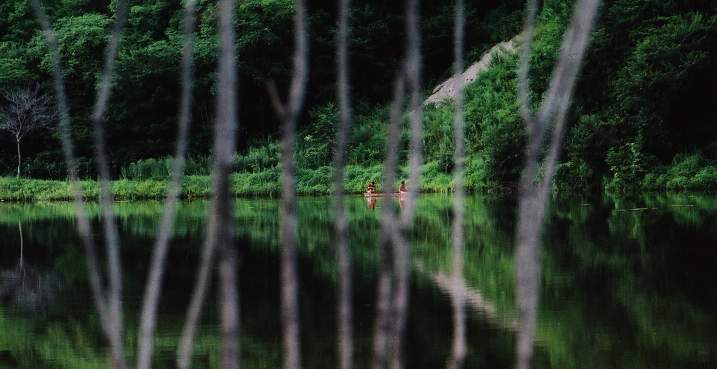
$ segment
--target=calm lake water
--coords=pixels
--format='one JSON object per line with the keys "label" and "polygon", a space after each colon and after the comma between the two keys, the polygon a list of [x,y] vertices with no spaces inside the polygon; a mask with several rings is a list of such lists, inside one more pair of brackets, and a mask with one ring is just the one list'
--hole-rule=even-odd
{"label": "calm lake water", "polygon": [[[542,255],[542,282],[534,368],[717,368],[717,294],[715,273],[717,257],[717,196],[683,194],[646,196],[633,199],[559,199],[552,202]],[[78,241],[70,203],[0,204],[0,368],[106,368],[107,356],[87,282],[83,251]],[[515,221],[515,202],[505,198],[470,197],[467,201],[465,273],[470,295],[467,326],[469,350],[465,368],[513,368],[515,319],[513,237]],[[242,368],[277,368],[281,366],[278,275],[278,201],[271,199],[242,199],[235,202],[237,236],[241,260]],[[438,281],[450,271],[450,198],[444,195],[420,196],[412,248],[410,305],[405,351],[406,368],[443,368],[449,351],[451,335],[451,306],[447,292]],[[303,362],[305,368],[335,368],[335,273],[331,205],[329,197],[300,198],[300,291]],[[174,352],[197,267],[207,205],[204,201],[181,203],[165,281],[156,342],[156,368],[173,368]],[[361,197],[348,199],[354,267],[356,367],[366,368],[370,360],[378,254],[377,243],[382,200],[370,205]],[[151,248],[162,206],[158,202],[116,203],[121,232],[128,350],[134,351],[139,306]],[[219,348],[216,297],[212,294],[207,305],[195,352],[195,368],[217,368]],[[91,205],[95,226],[99,226],[96,206]]]}

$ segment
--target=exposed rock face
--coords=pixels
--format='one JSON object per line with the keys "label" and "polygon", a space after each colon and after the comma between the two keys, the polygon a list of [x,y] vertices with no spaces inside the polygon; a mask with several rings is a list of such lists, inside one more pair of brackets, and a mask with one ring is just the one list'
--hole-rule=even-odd
{"label": "exposed rock face", "polygon": [[501,55],[508,55],[516,53],[519,46],[522,40],[522,33],[508,41],[502,42],[494,46],[481,56],[480,60],[470,65],[466,71],[459,75],[455,75],[437,86],[432,90],[432,94],[424,101],[424,105],[438,104],[450,100],[455,96],[457,83],[462,80],[464,86],[469,84],[475,80],[482,72],[488,69],[495,58]]}

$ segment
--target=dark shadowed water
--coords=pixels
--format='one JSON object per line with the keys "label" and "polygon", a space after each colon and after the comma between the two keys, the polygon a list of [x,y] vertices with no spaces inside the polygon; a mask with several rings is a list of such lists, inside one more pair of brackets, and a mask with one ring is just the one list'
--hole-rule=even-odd
{"label": "dark shadowed water", "polygon": [[[645,196],[634,199],[558,199],[552,203],[542,255],[542,277],[534,368],[717,368],[717,294],[714,264],[717,260],[717,196],[683,194]],[[83,252],[77,238],[71,204],[52,203],[44,204],[0,204],[0,368],[106,368],[108,357],[88,287]],[[467,200],[465,273],[468,287],[468,368],[512,368],[515,319],[513,240],[515,204],[511,199],[471,197]],[[242,368],[277,368],[281,366],[279,308],[278,201],[270,199],[241,199],[235,205],[240,265]],[[444,195],[420,196],[412,248],[410,308],[405,345],[406,368],[443,368],[449,352],[451,336],[451,304],[441,279],[450,273],[450,198]],[[331,198],[300,198],[300,292],[303,363],[305,368],[335,368],[335,258],[332,243]],[[207,202],[181,203],[164,286],[156,343],[156,368],[173,368],[175,348],[197,268]],[[370,361],[377,265],[378,218],[384,199],[369,205],[362,197],[348,199],[354,267],[356,367],[365,368]],[[139,305],[152,244],[162,207],[160,202],[116,203],[121,232],[125,292],[124,301],[128,354],[134,356]],[[217,368],[219,347],[216,296],[211,294],[195,349],[195,368]],[[90,206],[97,227],[97,206]]]}

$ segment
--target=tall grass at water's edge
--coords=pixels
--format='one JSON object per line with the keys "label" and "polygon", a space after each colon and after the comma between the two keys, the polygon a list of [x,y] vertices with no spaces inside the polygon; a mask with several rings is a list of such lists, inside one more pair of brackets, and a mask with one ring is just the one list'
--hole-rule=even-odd
{"label": "tall grass at water's edge", "polygon": [[[694,156],[683,156],[672,165],[644,174],[644,178],[636,178],[637,190],[649,192],[714,191],[717,187],[717,166],[706,163],[696,164]],[[72,201],[72,195],[69,182],[65,180],[49,180],[9,177],[0,177],[0,201],[25,202],[54,201]],[[236,172],[231,176],[231,190],[237,196],[279,196],[281,192],[280,181],[280,167],[274,167]],[[163,199],[167,188],[167,178],[135,179],[122,178],[112,182],[112,190],[116,201]],[[296,177],[297,193],[304,195],[325,195],[333,193],[333,169],[329,166],[321,166],[316,168],[299,169]],[[382,183],[383,165],[378,164],[369,166],[355,165],[347,165],[344,185],[345,191],[350,194],[358,194],[363,192],[368,181],[376,181],[378,190],[390,192]],[[424,165],[420,191],[430,193],[452,192],[453,187],[452,176],[441,170],[438,162],[432,161]],[[211,195],[211,176],[191,174],[184,178],[180,196],[184,199],[195,199],[206,198]],[[497,193],[511,192],[512,188],[497,186],[486,186],[485,181],[475,170],[480,171],[480,164],[468,159],[465,185],[468,192]],[[81,183],[85,200],[97,201],[99,192],[98,183],[93,180],[83,180]],[[406,167],[400,169],[398,181],[406,178]],[[391,188],[398,189],[398,182]],[[609,184],[605,190],[611,193]]]}
{"label": "tall grass at water's edge", "polygon": [[[69,181],[64,180],[49,180],[9,177],[0,177],[0,201],[26,202],[49,201],[72,201],[72,194]],[[234,173],[231,178],[231,190],[237,196],[278,196],[281,191],[280,182],[280,169],[276,167],[253,172],[242,172]],[[167,187],[167,179],[119,179],[112,182],[112,192],[116,201],[162,199],[165,195]],[[297,176],[297,190],[299,194],[308,195],[332,194],[333,190],[332,178],[333,168],[326,166],[313,169],[299,169]],[[362,193],[368,181],[373,180],[379,183],[378,189],[382,191],[381,180],[383,167],[379,165],[365,167],[352,165],[346,168],[345,189],[347,193]],[[211,194],[211,177],[207,175],[188,175],[183,179],[181,197],[185,199],[208,198]],[[430,164],[423,170],[432,175],[424,180],[421,186],[422,192],[450,192],[451,179],[449,175],[431,171]],[[99,192],[98,183],[93,180],[82,180],[81,184],[85,200],[97,201]]]}
{"label": "tall grass at water's edge", "polygon": [[[640,191],[655,192],[674,191],[714,191],[717,187],[717,167],[708,163],[695,164],[692,157],[683,157],[671,166],[645,174],[643,179],[636,182]],[[49,180],[9,177],[0,177],[0,201],[25,202],[54,201],[72,201],[72,195],[69,182],[65,180]],[[247,170],[234,173],[231,178],[231,190],[237,196],[280,196],[280,167],[271,167],[253,171]],[[121,178],[112,182],[112,191],[116,201],[163,199],[167,188],[167,179],[162,178],[138,179]],[[299,169],[296,177],[297,193],[304,195],[325,195],[333,193],[333,168],[326,165],[311,169]],[[378,164],[369,166],[355,165],[347,165],[344,185],[345,191],[350,194],[358,194],[363,192],[368,181],[376,181],[378,190],[390,192],[382,183],[383,165]],[[452,176],[441,170],[438,162],[432,161],[424,165],[420,191],[430,193],[452,192],[453,187]],[[184,199],[197,199],[206,198],[211,195],[211,176],[191,174],[184,178],[180,196]],[[465,185],[468,192],[497,193],[510,192],[512,188],[497,186],[486,186],[484,179],[471,168],[480,165],[468,159]],[[95,201],[99,195],[98,182],[84,179],[81,183],[85,199]],[[406,178],[406,167],[400,169],[398,181]],[[392,187],[394,191],[399,187],[397,183]],[[606,186],[606,191],[610,192],[610,186]]]}

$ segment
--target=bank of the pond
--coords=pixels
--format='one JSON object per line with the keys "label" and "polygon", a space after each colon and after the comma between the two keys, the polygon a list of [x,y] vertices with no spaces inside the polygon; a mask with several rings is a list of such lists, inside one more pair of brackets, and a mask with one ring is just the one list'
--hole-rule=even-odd
{"label": "bank of the pond", "polygon": [[[32,202],[37,201],[62,201],[73,200],[69,180],[48,180],[8,177],[0,177],[0,201]],[[281,191],[280,182],[280,171],[276,169],[262,171],[234,173],[231,177],[231,189],[236,196],[266,196],[279,195]],[[112,190],[114,197],[118,201],[159,199],[164,198],[168,181],[159,179],[143,180],[120,179],[112,181]],[[318,195],[331,194],[333,190],[333,170],[329,166],[316,169],[299,169],[296,180],[298,193],[304,195]],[[345,190],[349,193],[362,193],[368,181],[376,181],[381,191],[382,165],[368,167],[350,166],[346,168]],[[211,193],[211,176],[186,176],[183,181],[181,195],[184,199],[207,198]],[[452,179],[450,175],[434,172],[424,167],[424,177],[419,191],[433,193],[450,191]],[[81,183],[85,199],[94,200],[98,199],[99,189],[98,182],[94,180],[83,180]],[[400,178],[407,178],[404,169]]]}
{"label": "bank of the pond", "polygon": [[[697,155],[680,156],[672,165],[655,168],[650,171],[635,173],[629,176],[617,175],[602,178],[602,185],[606,192],[623,196],[627,194],[646,192],[679,192],[686,191],[713,192],[717,190],[717,164],[701,161]],[[73,199],[68,180],[50,180],[9,177],[0,177],[0,201],[30,202],[39,201],[65,201]],[[279,166],[264,169],[234,172],[231,177],[231,190],[237,196],[278,196],[281,191]],[[162,175],[139,179],[122,178],[111,182],[114,197],[117,201],[162,199],[165,195],[168,182]],[[297,190],[300,195],[325,195],[333,193],[333,167],[321,166],[313,169],[309,168],[299,169],[296,178]],[[358,194],[363,192],[368,181],[376,181],[379,192],[385,190],[382,183],[383,165],[351,165],[346,166],[344,187],[347,193]],[[426,193],[449,193],[453,187],[452,175],[442,170],[437,162],[429,162],[422,166],[422,178],[419,191]],[[464,184],[469,192],[492,193],[511,193],[515,188],[489,180],[473,165],[467,165]],[[183,179],[181,197],[185,199],[208,198],[211,194],[211,177],[207,175],[188,175]],[[564,193],[584,194],[590,188],[600,188],[586,183],[576,184],[584,179],[565,177],[562,166],[557,175],[555,190]],[[98,183],[94,180],[81,180],[85,198],[92,201],[98,198]],[[396,190],[400,181],[408,179],[407,167],[400,167],[398,181],[391,187]]]}

